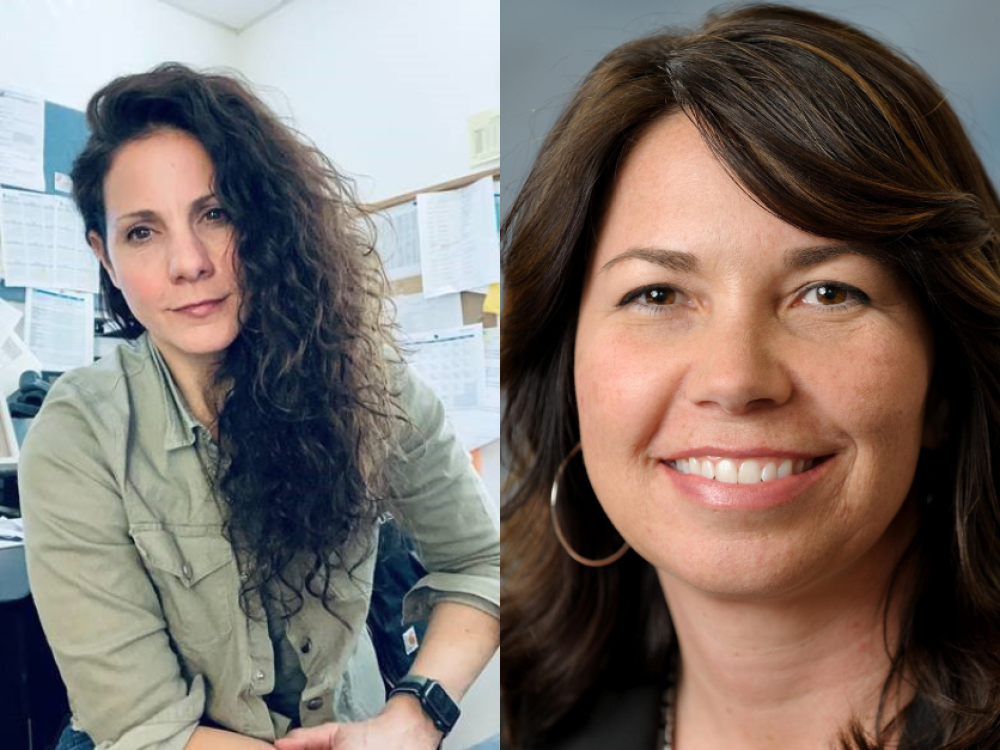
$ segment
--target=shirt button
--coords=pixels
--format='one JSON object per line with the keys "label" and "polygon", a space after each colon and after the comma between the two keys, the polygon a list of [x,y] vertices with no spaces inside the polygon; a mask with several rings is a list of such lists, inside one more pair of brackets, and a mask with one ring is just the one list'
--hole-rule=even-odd
{"label": "shirt button", "polygon": [[190,581],[193,576],[193,572],[190,563],[185,563],[182,568],[182,572],[183,576],[186,580]]}
{"label": "shirt button", "polygon": [[307,709],[315,711],[323,707],[323,698],[315,698],[308,701],[306,705]]}
{"label": "shirt button", "polygon": [[300,649],[302,654],[306,654],[310,653],[311,649],[311,639],[307,637],[302,643]]}
{"label": "shirt button", "polygon": [[263,681],[265,677],[265,674],[263,670],[258,670],[254,675],[254,680],[258,682]]}

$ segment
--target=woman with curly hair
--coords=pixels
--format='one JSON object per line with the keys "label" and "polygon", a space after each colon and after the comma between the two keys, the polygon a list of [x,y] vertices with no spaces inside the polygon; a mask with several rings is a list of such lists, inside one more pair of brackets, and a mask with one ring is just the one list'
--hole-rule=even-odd
{"label": "woman with curly hair", "polygon": [[502,698],[505,737],[512,748],[675,750],[794,748],[968,750],[1000,747],[1000,254],[998,196],[952,108],[924,71],[857,28],[822,15],[783,6],[751,5],[712,15],[699,30],[670,30],[626,43],[608,54],[586,77],[549,135],[503,227],[506,293],[501,377],[508,401],[503,423],[512,479],[503,509]]}
{"label": "woman with curly hair", "polygon": [[[285,127],[240,80],[168,65],[113,81],[95,95],[86,110],[91,137],[73,167],[73,188],[91,246],[101,263],[101,284],[110,313],[130,341],[96,365],[66,373],[56,382],[26,441],[20,469],[32,594],[68,691],[74,719],[59,746],[109,750],[247,748],[435,748],[457,718],[457,702],[495,651],[498,636],[499,542],[481,487],[435,396],[400,362],[382,308],[384,279],[348,185],[324,156]],[[405,691],[386,697],[366,624],[381,514],[391,509],[410,534],[429,573],[405,597],[404,615],[431,620]]]}

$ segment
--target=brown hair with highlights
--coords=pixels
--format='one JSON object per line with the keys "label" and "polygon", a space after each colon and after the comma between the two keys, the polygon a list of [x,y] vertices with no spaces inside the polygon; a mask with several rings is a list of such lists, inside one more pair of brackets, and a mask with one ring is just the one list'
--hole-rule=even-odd
{"label": "brown hair with highlights", "polygon": [[[240,600],[246,610],[251,590],[277,602],[289,613],[300,609],[306,593],[317,596],[335,617],[331,581],[336,570],[352,570],[374,542],[370,531],[389,500],[389,459],[403,415],[385,354],[395,348],[383,309],[387,284],[364,213],[355,198],[351,181],[315,146],[280,120],[239,76],[197,71],[171,62],[144,73],[119,77],[94,94],[86,110],[90,136],[72,171],[75,198],[87,230],[107,241],[103,183],[117,153],[127,144],[163,130],[179,130],[196,138],[213,160],[215,193],[234,227],[241,298],[240,331],[215,374],[214,385],[225,396],[218,417],[220,459],[212,477],[226,507],[225,535],[247,556],[248,573]],[[101,283],[109,313],[128,339],[145,331],[102,267]],[[293,577],[297,555],[309,563],[305,579]]]}
{"label": "brown hair with highlights", "polygon": [[[505,739],[516,749],[569,727],[600,686],[662,674],[671,636],[669,612],[651,566],[633,553],[606,569],[583,568],[561,551],[549,519],[549,494],[557,468],[579,440],[573,381],[574,334],[585,271],[617,168],[652,124],[676,112],[690,117],[721,162],[750,196],[780,219],[817,236],[866,244],[910,278],[934,329],[937,355],[934,387],[949,400],[948,438],[940,449],[922,453],[915,481],[935,501],[923,507],[919,531],[905,557],[915,573],[916,593],[904,604],[900,639],[883,690],[883,701],[904,681],[911,682],[932,716],[926,740],[945,750],[985,746],[1000,734],[1000,507],[994,473],[1000,464],[1000,266],[998,197],[951,106],[927,75],[904,56],[850,25],[814,13],[781,6],[753,5],[710,16],[697,31],[670,31],[632,41],[612,51],[590,72],[549,134],[502,227],[506,297],[501,356],[505,394],[504,446],[511,470],[503,511],[502,690]],[[578,524],[568,529],[576,550],[593,558],[608,554],[622,543],[596,502],[580,462],[572,462],[563,489]],[[842,747],[874,750],[898,735],[907,712],[887,720],[880,709],[875,736],[868,736],[856,722],[842,731]]]}

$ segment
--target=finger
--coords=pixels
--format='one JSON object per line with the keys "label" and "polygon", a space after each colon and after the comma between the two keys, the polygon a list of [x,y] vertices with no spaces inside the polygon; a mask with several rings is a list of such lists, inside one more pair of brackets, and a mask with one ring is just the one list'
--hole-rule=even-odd
{"label": "finger", "polygon": [[285,737],[275,741],[275,749],[280,750],[328,750],[333,747],[334,741],[338,731],[338,725],[332,723],[310,728],[298,728],[293,730]]}
{"label": "finger", "polygon": [[331,736],[319,736],[311,735],[295,738],[285,738],[275,741],[275,748],[278,750],[331,750],[333,739]]}

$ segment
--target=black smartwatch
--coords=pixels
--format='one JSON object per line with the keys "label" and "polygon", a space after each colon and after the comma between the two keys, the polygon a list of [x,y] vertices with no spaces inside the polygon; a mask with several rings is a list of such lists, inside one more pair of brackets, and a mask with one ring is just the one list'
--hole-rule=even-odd
{"label": "black smartwatch", "polygon": [[431,679],[417,675],[407,675],[389,693],[389,699],[398,694],[407,694],[412,695],[418,699],[424,712],[431,720],[436,728],[445,736],[452,730],[461,713],[459,707],[439,683]]}

